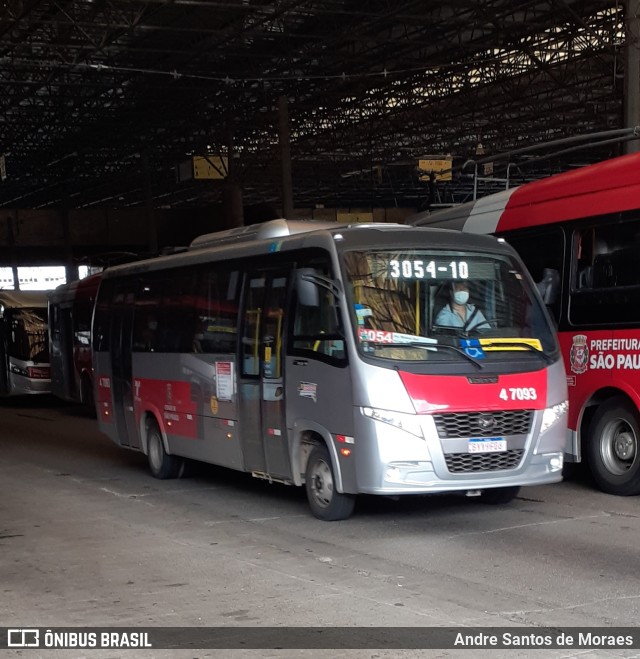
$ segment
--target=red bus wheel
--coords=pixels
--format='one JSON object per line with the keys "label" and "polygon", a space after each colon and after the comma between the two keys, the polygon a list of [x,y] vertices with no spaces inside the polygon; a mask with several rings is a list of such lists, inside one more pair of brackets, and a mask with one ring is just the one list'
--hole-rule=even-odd
{"label": "red bus wheel", "polygon": [[637,410],[623,397],[615,397],[600,406],[594,415],[589,428],[586,450],[589,466],[596,483],[601,490],[611,494],[623,496],[640,494],[640,420]]}

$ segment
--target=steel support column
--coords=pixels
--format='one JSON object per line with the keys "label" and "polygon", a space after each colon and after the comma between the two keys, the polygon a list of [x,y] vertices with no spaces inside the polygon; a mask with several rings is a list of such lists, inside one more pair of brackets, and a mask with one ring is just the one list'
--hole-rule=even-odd
{"label": "steel support column", "polygon": [[278,115],[279,133],[281,162],[282,184],[282,209],[283,217],[287,219],[291,219],[293,215],[292,172],[290,145],[290,133],[288,107],[288,99],[284,96],[279,96]]}
{"label": "steel support column", "polygon": [[[640,0],[625,0],[625,65],[624,70],[625,74],[624,97],[624,126],[631,128],[640,125]],[[624,148],[626,153],[640,151],[640,139],[625,142]]]}

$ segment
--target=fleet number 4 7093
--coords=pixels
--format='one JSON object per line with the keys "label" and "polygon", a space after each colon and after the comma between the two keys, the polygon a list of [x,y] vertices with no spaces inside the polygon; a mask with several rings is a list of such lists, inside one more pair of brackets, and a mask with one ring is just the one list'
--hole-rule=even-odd
{"label": "fleet number 4 7093", "polygon": [[502,388],[498,396],[503,400],[515,400],[524,401],[537,399],[537,392],[535,388],[531,387],[516,387],[512,388]]}

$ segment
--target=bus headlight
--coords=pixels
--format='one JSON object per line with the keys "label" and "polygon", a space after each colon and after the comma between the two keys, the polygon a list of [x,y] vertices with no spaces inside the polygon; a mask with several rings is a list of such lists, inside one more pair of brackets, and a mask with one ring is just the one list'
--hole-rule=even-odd
{"label": "bus headlight", "polygon": [[402,430],[410,433],[422,439],[423,435],[421,424],[419,419],[416,415],[412,415],[398,412],[394,412],[367,407],[361,408],[364,415],[377,421],[391,425]]}
{"label": "bus headlight", "polygon": [[567,413],[568,409],[568,401],[564,401],[544,410],[540,432],[542,434],[555,424],[561,417]]}

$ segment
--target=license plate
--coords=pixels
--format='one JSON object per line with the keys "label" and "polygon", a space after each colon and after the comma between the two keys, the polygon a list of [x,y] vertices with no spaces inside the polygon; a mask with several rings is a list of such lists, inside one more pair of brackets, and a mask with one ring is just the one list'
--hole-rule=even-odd
{"label": "license plate", "polygon": [[507,450],[507,443],[505,439],[499,438],[484,438],[482,439],[470,439],[468,442],[468,449],[469,453],[485,453],[502,452]]}

